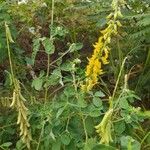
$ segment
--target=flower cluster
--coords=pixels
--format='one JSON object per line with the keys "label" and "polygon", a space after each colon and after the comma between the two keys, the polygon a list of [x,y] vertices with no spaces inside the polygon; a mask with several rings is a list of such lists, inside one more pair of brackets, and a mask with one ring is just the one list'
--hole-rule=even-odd
{"label": "flower cluster", "polygon": [[[123,17],[122,16],[120,9],[120,5],[124,4],[124,1],[122,0],[113,0],[112,3],[112,8],[114,11],[114,12],[110,14],[107,18],[109,19],[107,28],[102,31],[101,30],[102,35],[101,40],[102,38],[100,45],[101,43],[102,47],[98,47],[99,49],[99,54],[97,54],[99,57],[99,62],[100,62],[104,65],[108,63],[108,56],[110,51],[109,44],[113,35],[117,35],[118,33],[118,27],[120,27],[122,26],[120,22],[118,20],[119,17]],[[95,125],[96,131],[100,137],[101,138],[100,143],[108,144],[113,141],[112,138],[111,134],[112,122],[112,118],[113,112],[114,110],[110,108],[105,114],[101,122],[96,126]],[[91,78],[91,74],[88,75],[90,76],[87,76],[87,80],[88,82],[89,78],[91,79],[93,79],[93,77]],[[90,60],[87,68],[91,65]],[[97,79],[98,77],[101,74],[97,74]],[[99,70],[102,70],[100,65],[99,68],[100,66]],[[93,70],[92,70],[93,72],[90,73],[93,73],[95,71]],[[86,90],[91,90],[87,88]],[[95,55],[95,51],[94,49],[94,53]],[[94,85],[90,87],[92,87],[95,85],[93,84]]]}
{"label": "flower cluster", "polygon": [[104,73],[102,67],[102,66],[107,64],[109,63],[108,59],[110,50],[109,45],[110,42],[113,35],[117,35],[118,33],[118,27],[120,27],[122,26],[120,22],[117,19],[122,16],[119,5],[123,3],[123,1],[119,2],[119,0],[113,0],[112,4],[112,8],[114,12],[108,15],[107,18],[108,19],[107,26],[104,30],[101,31],[101,35],[98,40],[93,46],[94,46],[94,50],[93,54],[89,60],[88,58],[88,64],[86,68],[86,74],[85,72],[86,78],[85,84],[81,87],[83,91],[88,91],[92,89],[94,85],[96,85],[98,82],[98,77]]}

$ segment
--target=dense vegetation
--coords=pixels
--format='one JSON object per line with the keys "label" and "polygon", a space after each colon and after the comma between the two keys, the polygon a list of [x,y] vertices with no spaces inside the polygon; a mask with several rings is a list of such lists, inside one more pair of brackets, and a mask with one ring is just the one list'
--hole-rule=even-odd
{"label": "dense vegetation", "polygon": [[0,149],[5,150],[24,150],[28,149],[35,150],[130,150],[150,150],[150,63],[150,0],[0,0]]}

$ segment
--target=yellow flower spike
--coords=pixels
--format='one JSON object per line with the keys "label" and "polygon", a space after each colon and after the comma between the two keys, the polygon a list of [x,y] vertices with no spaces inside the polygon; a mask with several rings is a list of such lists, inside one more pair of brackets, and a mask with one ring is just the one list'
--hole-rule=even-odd
{"label": "yellow flower spike", "polygon": [[113,13],[111,13],[105,18],[110,19],[113,17]]}
{"label": "yellow flower spike", "polygon": [[109,53],[107,49],[105,47],[104,52],[104,56],[102,56],[102,59],[101,57],[103,64],[108,64],[110,62],[106,59],[108,59],[108,55]]}
{"label": "yellow flower spike", "polygon": [[117,26],[122,27],[122,23],[121,25],[120,21],[116,21],[117,25]]}
{"label": "yellow flower spike", "polygon": [[99,76],[103,74],[103,65],[105,65],[109,63],[109,59],[108,61],[110,49],[108,48],[108,44],[111,43],[111,37],[118,34],[118,27],[121,27],[122,25],[117,19],[122,16],[121,12],[120,5],[124,4],[124,0],[113,0],[112,3],[112,8],[114,12],[110,13],[111,14],[107,16],[108,22],[107,21],[107,26],[104,30],[100,31],[101,35],[98,39],[98,41],[93,45],[94,49],[92,56],[88,60],[88,64],[86,68],[85,74],[86,78],[85,83],[84,85],[81,85],[81,89],[86,92],[87,92],[93,88],[98,82],[98,80]]}
{"label": "yellow flower spike", "polygon": [[108,45],[111,41],[111,37],[108,37],[107,40]]}
{"label": "yellow flower spike", "polygon": [[122,11],[118,11],[117,13],[118,17],[121,17],[122,19],[123,16],[121,12]]}

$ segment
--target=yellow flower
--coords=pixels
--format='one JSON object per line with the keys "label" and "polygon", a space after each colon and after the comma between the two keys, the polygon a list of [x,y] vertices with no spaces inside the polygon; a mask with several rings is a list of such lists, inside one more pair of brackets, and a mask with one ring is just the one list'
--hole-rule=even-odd
{"label": "yellow flower", "polygon": [[103,55],[101,59],[103,63],[104,64],[108,64],[110,62],[106,59],[108,59],[108,53],[109,55],[108,49],[105,48],[104,51],[104,57]]}
{"label": "yellow flower", "polygon": [[85,91],[88,91],[92,89],[94,85],[95,85],[99,82],[98,81],[99,76],[103,74],[103,68],[102,70],[103,65],[105,65],[109,63],[108,59],[109,55],[110,48],[109,50],[108,45],[111,41],[112,34],[113,35],[119,34],[118,33],[118,27],[120,27],[122,26],[120,22],[116,19],[119,17],[123,17],[122,16],[119,5],[123,4],[124,3],[119,1],[113,0],[112,5],[112,7],[114,11],[114,13],[111,13],[107,18],[108,20],[107,25],[108,25],[105,29],[101,31],[102,36],[99,37],[97,42],[93,45],[94,49],[94,51],[92,56],[89,60],[88,58],[88,64],[86,68],[85,75],[86,75],[86,79],[85,84],[80,87]]}

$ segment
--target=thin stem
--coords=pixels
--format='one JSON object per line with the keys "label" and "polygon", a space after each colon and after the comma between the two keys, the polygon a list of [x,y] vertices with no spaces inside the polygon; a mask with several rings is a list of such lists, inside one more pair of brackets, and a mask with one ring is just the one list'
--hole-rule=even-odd
{"label": "thin stem", "polygon": [[39,148],[42,137],[44,130],[45,122],[43,122],[43,124],[39,138],[37,145],[36,150],[39,150]]}
{"label": "thin stem", "polygon": [[87,130],[86,129],[85,118],[83,118],[83,114],[81,114],[82,122],[83,122],[83,126],[85,134],[85,143],[87,143],[88,137]]}
{"label": "thin stem", "polygon": [[150,130],[144,137],[141,142],[141,146],[143,143],[150,134]]}
{"label": "thin stem", "polygon": [[127,58],[128,57],[125,57],[122,63],[118,77],[116,83],[113,93],[111,100],[113,100],[115,96],[118,86],[122,72],[122,71],[124,67],[125,62]]}
{"label": "thin stem", "polygon": [[69,115],[67,121],[66,126],[66,130],[68,133],[68,129],[70,118],[70,117]]}
{"label": "thin stem", "polygon": [[103,78],[100,78],[100,82],[103,87],[107,90],[107,94],[106,92],[101,86],[99,87],[101,91],[105,93],[106,94],[108,95],[106,96],[110,96],[111,95],[110,91],[107,86],[106,83],[101,79]]}
{"label": "thin stem", "polygon": [[0,127],[0,129],[2,129],[12,126],[16,125],[16,123],[11,123],[11,124],[4,126]]}
{"label": "thin stem", "polygon": [[121,69],[122,56],[122,52],[120,48],[120,45],[118,37],[117,40],[117,45],[118,49],[117,47],[119,60],[120,67]]}
{"label": "thin stem", "polygon": [[[8,52],[9,62],[11,71],[12,79],[15,86],[15,78],[13,68],[11,56],[10,48],[8,34],[6,29],[6,34],[7,48]],[[5,21],[5,29],[7,25]]]}
{"label": "thin stem", "polygon": [[[53,40],[52,30],[53,30],[54,16],[54,0],[52,0],[52,7],[51,16],[51,20],[50,33],[50,40]],[[47,67],[46,81],[48,81],[48,79],[50,71],[50,54],[48,54]],[[45,103],[46,103],[48,95],[48,87],[46,84],[45,95]]]}
{"label": "thin stem", "polygon": [[75,72],[73,71],[72,73],[73,83],[76,93],[77,93],[77,85],[76,81]]}
{"label": "thin stem", "polygon": [[52,62],[50,63],[50,67],[51,66],[57,62],[57,61],[61,60],[62,56],[63,57],[71,51],[71,49],[68,49],[67,51],[62,54],[62,55]]}
{"label": "thin stem", "polygon": [[[47,68],[46,81],[47,83],[48,79],[48,78],[50,70],[50,64],[49,66],[50,62],[50,55],[48,53],[48,57]],[[48,86],[46,84],[45,95],[45,103],[46,103],[48,95]]]}

